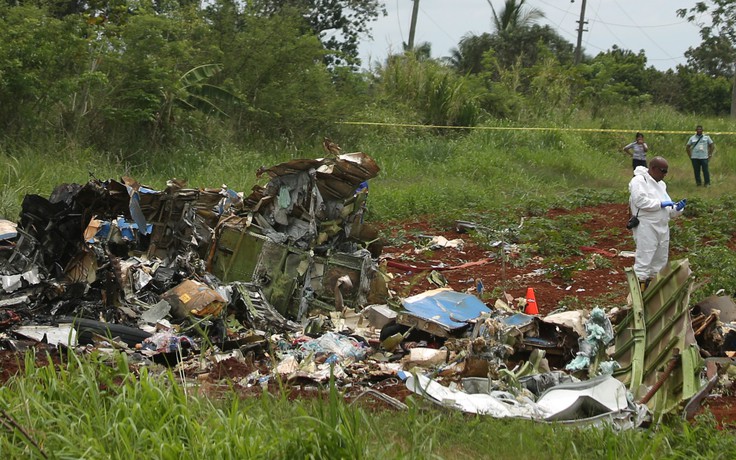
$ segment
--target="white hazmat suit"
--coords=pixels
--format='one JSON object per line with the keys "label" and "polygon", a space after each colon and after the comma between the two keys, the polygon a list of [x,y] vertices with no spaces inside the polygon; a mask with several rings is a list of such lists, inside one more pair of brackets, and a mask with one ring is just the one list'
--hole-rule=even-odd
{"label": "white hazmat suit", "polygon": [[672,201],[667,192],[664,180],[657,182],[648,172],[647,167],[639,166],[634,170],[634,176],[629,183],[630,201],[630,207],[632,215],[638,215],[640,224],[632,230],[636,246],[634,270],[639,280],[644,281],[655,277],[664,267],[668,261],[669,239],[669,219],[681,215],[683,210],[678,211],[672,206],[661,208],[662,201]]}

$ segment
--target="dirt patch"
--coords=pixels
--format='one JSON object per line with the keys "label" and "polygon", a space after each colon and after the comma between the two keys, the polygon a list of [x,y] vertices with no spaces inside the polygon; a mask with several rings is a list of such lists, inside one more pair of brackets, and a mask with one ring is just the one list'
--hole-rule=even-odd
{"label": "dirt patch", "polygon": [[706,411],[710,412],[714,417],[717,422],[720,429],[736,430],[736,396],[719,396],[721,395],[708,398],[703,404],[701,412]]}
{"label": "dirt patch", "polygon": [[257,371],[268,373],[269,371],[265,365],[260,365],[248,360],[241,362],[234,358],[230,358],[214,364],[209,374],[210,379],[215,381],[232,379],[245,377]]}
{"label": "dirt patch", "polygon": [[[9,380],[13,376],[24,373],[26,362],[24,353],[6,350],[0,350],[0,386]],[[51,364],[57,368],[62,363],[57,350],[48,349],[44,344],[40,344],[30,352],[34,354],[34,362],[36,367],[44,367]]]}
{"label": "dirt patch", "polygon": [[[481,297],[492,306],[496,299],[491,295],[503,291],[514,297],[525,297],[528,287],[533,288],[540,313],[544,314],[564,306],[573,309],[592,302],[604,307],[625,305],[628,291],[624,269],[633,266],[633,258],[621,255],[635,250],[632,235],[624,227],[629,215],[628,206],[620,204],[607,204],[602,206],[580,208],[573,211],[551,210],[546,216],[553,219],[568,214],[587,214],[593,217],[582,224],[594,244],[577,248],[582,255],[557,260],[553,263],[540,257],[534,257],[522,262],[513,252],[502,258],[499,249],[480,247],[467,232],[459,232],[455,225],[448,228],[439,228],[428,223],[431,219],[419,218],[408,221],[385,224],[388,242],[403,233],[405,242],[399,246],[385,245],[384,254],[390,262],[388,269],[394,277],[389,286],[402,297],[412,295],[437,287],[427,280],[427,276],[436,266],[454,290],[476,292],[476,286],[481,280],[485,293]],[[417,248],[427,244],[426,236],[442,236],[449,240],[462,239],[464,243],[462,250],[447,248],[416,252]]]}

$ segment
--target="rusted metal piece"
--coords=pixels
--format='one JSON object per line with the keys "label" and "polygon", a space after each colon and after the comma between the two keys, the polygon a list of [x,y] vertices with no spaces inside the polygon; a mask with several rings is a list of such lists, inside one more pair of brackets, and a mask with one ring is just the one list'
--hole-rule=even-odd
{"label": "rusted metal piece", "polygon": [[672,357],[669,362],[667,366],[660,377],[657,381],[647,393],[640,401],[641,404],[647,404],[649,401],[656,393],[670,376],[678,364],[680,359],[679,349],[675,349]]}

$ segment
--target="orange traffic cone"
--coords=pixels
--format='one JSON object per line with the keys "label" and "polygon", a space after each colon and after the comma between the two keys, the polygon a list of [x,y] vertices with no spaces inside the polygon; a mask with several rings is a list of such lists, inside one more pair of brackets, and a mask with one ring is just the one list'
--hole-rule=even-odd
{"label": "orange traffic cone", "polygon": [[535,295],[533,288],[527,288],[526,298],[526,302],[525,313],[529,315],[538,315],[539,313]]}

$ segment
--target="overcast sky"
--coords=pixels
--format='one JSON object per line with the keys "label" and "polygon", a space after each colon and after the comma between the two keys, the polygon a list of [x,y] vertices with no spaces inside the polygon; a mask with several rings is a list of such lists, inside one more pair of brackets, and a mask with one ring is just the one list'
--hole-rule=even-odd
{"label": "overcast sky", "polygon": [[[585,54],[593,56],[614,46],[636,52],[644,49],[648,64],[662,70],[672,68],[685,63],[684,52],[690,47],[700,44],[699,27],[676,16],[677,8],[691,8],[697,0],[587,0],[585,18],[588,23],[583,36],[583,46]],[[428,42],[432,44],[432,56],[436,58],[450,55],[450,50],[456,47],[462,36],[468,33],[492,32],[491,23],[492,12],[486,0],[420,0],[415,43]],[[364,41],[360,48],[360,55],[366,68],[372,63],[382,63],[389,52],[401,52],[403,42],[408,42],[413,2],[409,0],[384,0],[389,15],[373,23],[373,41]],[[548,24],[573,45],[577,43],[577,28],[583,0],[527,0],[527,5],[542,10],[546,17],[538,23]],[[503,8],[504,0],[491,0],[498,13]]]}

